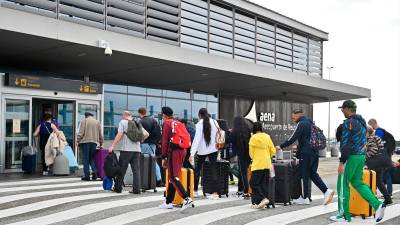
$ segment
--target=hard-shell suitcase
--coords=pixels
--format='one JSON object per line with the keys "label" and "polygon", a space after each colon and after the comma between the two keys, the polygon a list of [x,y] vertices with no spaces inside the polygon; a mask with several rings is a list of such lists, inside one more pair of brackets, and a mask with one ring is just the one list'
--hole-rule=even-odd
{"label": "hard-shell suitcase", "polygon": [[156,174],[155,169],[156,157],[148,154],[141,154],[140,164],[141,178],[142,189],[145,190],[149,190],[153,189],[155,193],[156,191]]}
{"label": "hard-shell suitcase", "polygon": [[95,162],[96,166],[98,173],[97,171],[97,176],[102,179],[107,175],[105,175],[104,164],[105,160],[108,154],[108,149],[100,149],[100,150],[96,152],[95,157]]}
{"label": "hard-shell suitcase", "polygon": [[[364,220],[366,217],[370,217],[375,214],[374,210],[361,196],[350,184],[350,205],[349,209],[351,214],[354,216],[361,216]],[[376,194],[376,172],[372,170],[363,169],[363,182],[369,186],[374,194],[375,196]]]}
{"label": "hard-shell suitcase", "polygon": [[218,160],[215,165],[216,175],[217,179],[213,181],[212,172],[211,163],[208,161],[204,162],[202,170],[202,177],[201,182],[203,190],[203,195],[215,193],[216,191],[220,197],[223,195],[229,196],[229,177],[230,165],[229,161],[222,160]]}
{"label": "hard-shell suitcase", "polygon": [[275,202],[278,203],[282,203],[286,206],[287,204],[291,205],[291,194],[292,184],[291,186],[292,180],[291,182],[292,174],[292,162],[289,160],[285,160],[283,161],[278,161],[273,164],[274,165],[275,173]]}
{"label": "hard-shell suitcase", "polygon": [[[276,184],[275,177],[270,178],[269,176],[268,180],[268,184],[267,197],[269,201],[269,203],[267,206],[269,209],[271,205],[274,209],[275,207],[275,192]],[[252,175],[252,173],[250,168],[249,166],[247,173],[247,175],[249,183],[250,184],[251,179]],[[248,191],[248,193],[252,193],[251,185],[249,185]]]}
{"label": "hard-shell suitcase", "polygon": [[73,172],[79,169],[77,161],[73,151],[71,147],[70,146],[66,146],[64,149],[64,151],[63,155],[68,159],[70,172]]}
{"label": "hard-shell suitcase", "polygon": [[[141,154],[140,163],[140,173],[142,190],[149,190],[153,189],[155,193],[156,191],[156,183],[155,166],[156,160],[155,156],[152,156],[148,154]],[[124,178],[124,184],[127,185],[133,185],[133,175],[132,170],[130,164],[129,164],[126,172]]]}
{"label": "hard-shell suitcase", "polygon": [[[194,195],[194,173],[192,169],[184,168],[182,168],[181,171],[181,175],[179,178],[180,181],[185,190],[188,191],[189,197],[193,199]],[[182,205],[184,201],[179,195],[180,194],[175,193],[174,199],[173,202],[174,205]],[[166,170],[166,192],[164,193],[168,193],[169,184],[168,179],[169,173],[168,175],[168,170]]]}
{"label": "hard-shell suitcase", "polygon": [[37,159],[36,154],[32,155],[23,155],[22,158],[22,170],[27,174],[32,174],[36,173],[36,165]]}
{"label": "hard-shell suitcase", "polygon": [[67,158],[62,154],[58,154],[54,160],[53,169],[53,175],[58,176],[68,176],[70,173],[69,163]]}
{"label": "hard-shell suitcase", "polygon": [[393,168],[392,177],[392,183],[395,184],[400,184],[400,167],[395,167],[397,168]]}

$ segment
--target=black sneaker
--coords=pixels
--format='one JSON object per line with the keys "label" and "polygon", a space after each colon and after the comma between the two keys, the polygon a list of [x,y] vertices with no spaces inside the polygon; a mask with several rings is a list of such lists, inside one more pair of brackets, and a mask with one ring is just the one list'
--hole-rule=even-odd
{"label": "black sneaker", "polygon": [[92,180],[95,181],[99,178],[98,177],[96,173],[92,173]]}
{"label": "black sneaker", "polygon": [[82,177],[81,180],[84,181],[90,181],[90,177]]}
{"label": "black sneaker", "polygon": [[383,203],[387,206],[388,205],[392,204],[393,202],[391,197],[385,197],[385,199]]}
{"label": "black sneaker", "polygon": [[141,191],[132,190],[128,192],[131,194],[133,194],[140,195],[141,193]]}

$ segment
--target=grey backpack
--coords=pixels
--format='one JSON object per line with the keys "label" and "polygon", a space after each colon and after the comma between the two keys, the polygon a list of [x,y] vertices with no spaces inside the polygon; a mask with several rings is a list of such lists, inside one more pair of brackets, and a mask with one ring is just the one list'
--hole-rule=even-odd
{"label": "grey backpack", "polygon": [[53,175],[58,176],[67,176],[70,174],[69,163],[68,159],[62,154],[58,154],[55,158],[54,160],[53,169]]}
{"label": "grey backpack", "polygon": [[126,136],[133,142],[139,142],[143,141],[144,137],[144,135],[142,129],[142,125],[138,122],[134,120],[128,120],[128,125],[127,130],[125,133]]}

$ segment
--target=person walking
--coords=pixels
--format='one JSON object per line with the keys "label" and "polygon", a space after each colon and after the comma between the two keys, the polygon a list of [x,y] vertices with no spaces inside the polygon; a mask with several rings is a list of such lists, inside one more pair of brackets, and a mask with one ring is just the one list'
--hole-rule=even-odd
{"label": "person walking", "polygon": [[[119,160],[119,165],[121,170],[116,177],[115,180],[114,192],[121,193],[124,178],[129,163],[131,166],[133,177],[133,184],[132,191],[129,193],[136,194],[141,194],[141,187],[140,158],[141,152],[140,143],[144,140],[149,136],[148,132],[142,127],[140,123],[134,120],[132,116],[132,113],[128,111],[124,111],[122,115],[122,119],[119,123],[118,132],[114,140],[108,150],[111,154],[116,147],[120,151]],[[136,137],[141,137],[141,141],[131,140],[130,135],[130,133],[134,133]],[[118,147],[117,145],[121,142],[121,143]]]}
{"label": "person walking", "polygon": [[356,114],[357,107],[355,102],[351,100],[345,100],[340,108],[346,119],[343,124],[342,129],[342,135],[340,145],[341,156],[338,168],[338,179],[337,183],[338,197],[338,214],[329,218],[332,220],[338,222],[351,222],[351,215],[349,210],[350,200],[350,191],[349,184],[351,183],[354,188],[375,210],[375,216],[376,222],[380,222],[384,216],[385,204],[379,201],[367,185],[362,181],[363,171],[366,159],[367,131],[366,123],[361,115]]}
{"label": "person walking", "polygon": [[[218,176],[217,178],[216,164],[218,156],[218,150],[216,147],[216,137],[218,129],[218,124],[214,119],[210,118],[208,112],[206,108],[201,108],[198,113],[199,119],[200,119],[196,126],[195,136],[191,148],[191,156],[189,160],[193,165],[194,157],[197,157],[196,161],[195,170],[195,179],[194,190],[197,197],[198,191],[199,181],[204,162],[207,158],[210,162],[211,174],[202,174],[202,176],[211,176],[213,181],[217,182]],[[209,198],[214,199],[220,199],[216,192]]]}
{"label": "person walking", "polygon": [[[370,125],[375,131],[375,135],[379,137],[384,143],[384,148],[388,154],[391,160],[395,149],[396,147],[396,142],[392,134],[391,134],[387,131],[379,126],[377,120],[372,118],[368,121],[368,125]],[[393,167],[388,167],[390,168],[386,168],[383,170],[383,174],[381,178],[383,183],[386,184],[387,189],[390,196],[392,195],[393,190],[392,177],[393,171]]]}
{"label": "person walking", "polygon": [[249,154],[249,142],[251,135],[251,130],[248,125],[245,118],[240,116],[234,118],[232,131],[231,134],[231,139],[233,151],[237,154],[240,173],[240,177],[238,184],[238,191],[237,195],[245,198],[246,199],[250,198],[250,194],[248,192],[249,184],[248,182],[247,171],[251,162]]}
{"label": "person walking", "polygon": [[39,147],[41,152],[42,168],[43,175],[46,176],[49,174],[48,171],[48,166],[46,165],[45,156],[45,148],[47,143],[50,136],[53,132],[57,132],[60,130],[56,127],[58,126],[52,122],[53,120],[51,114],[50,114],[45,113],[39,125],[37,126],[33,135],[36,137],[39,136]]}
{"label": "person walking", "polygon": [[[141,106],[138,111],[140,119],[140,122],[144,129],[149,133],[149,137],[145,140],[143,142],[141,145],[141,152],[144,154],[148,154],[152,156],[155,156],[156,152],[156,145],[160,143],[161,139],[161,130],[160,126],[157,121],[153,117],[147,116],[147,112],[146,108],[142,107]],[[155,163],[155,167],[156,183],[157,187],[163,187],[165,186],[162,181],[161,172],[160,168],[158,164],[159,163]]]}
{"label": "person walking", "polygon": [[103,135],[100,122],[94,118],[92,113],[88,112],[85,112],[85,118],[81,121],[79,130],[76,141],[77,141],[77,146],[81,148],[83,152],[83,156],[84,174],[82,180],[86,181],[90,181],[90,172],[89,165],[92,170],[92,180],[97,180],[97,169],[94,160],[94,156],[96,152],[96,148],[103,146]]}
{"label": "person walking", "polygon": [[[377,187],[384,197],[384,201],[385,205],[392,204],[392,199],[384,183],[382,178],[385,168],[393,166],[391,160],[387,155],[384,148],[384,144],[380,138],[374,134],[374,129],[368,125],[367,131],[367,135],[366,158],[366,164],[368,169],[376,171],[376,179]],[[378,157],[382,155],[384,157]]]}
{"label": "person walking", "polygon": [[297,126],[295,130],[288,140],[287,140],[279,146],[276,146],[277,150],[281,150],[293,144],[297,139],[298,143],[297,157],[299,158],[299,167],[303,186],[302,191],[302,195],[297,199],[292,202],[295,204],[310,204],[310,200],[311,196],[309,196],[311,192],[308,185],[309,183],[309,178],[319,188],[324,195],[324,199],[323,204],[326,205],[331,203],[334,195],[334,191],[328,188],[319,175],[317,171],[319,163],[319,155],[318,151],[312,150],[310,143],[311,134],[311,130],[313,123],[310,119],[305,116],[303,110],[294,110],[291,115],[291,118],[294,123],[297,123]]}
{"label": "person walking", "polygon": [[261,209],[265,207],[269,202],[267,196],[269,181],[270,174],[270,170],[272,167],[272,158],[276,151],[272,140],[269,135],[263,132],[262,128],[262,124],[259,122],[255,122],[253,125],[253,134],[250,140],[249,145],[249,155],[252,161],[251,166],[252,175],[250,185],[252,189],[252,193],[251,197],[252,205],[251,207],[255,209]]}
{"label": "person walking", "polygon": [[168,180],[169,183],[165,201],[158,208],[165,209],[172,209],[173,205],[172,203],[174,199],[176,191],[178,195],[184,199],[181,209],[182,210],[188,209],[187,208],[194,203],[193,202],[188,193],[184,188],[179,178],[181,175],[181,170],[183,167],[183,163],[188,150],[176,147],[172,148],[170,141],[173,136],[173,122],[175,121],[173,118],[173,111],[170,107],[164,106],[166,107],[162,107],[162,116],[163,120],[162,135],[162,158],[166,160],[164,160],[164,167],[166,167],[169,175]]}

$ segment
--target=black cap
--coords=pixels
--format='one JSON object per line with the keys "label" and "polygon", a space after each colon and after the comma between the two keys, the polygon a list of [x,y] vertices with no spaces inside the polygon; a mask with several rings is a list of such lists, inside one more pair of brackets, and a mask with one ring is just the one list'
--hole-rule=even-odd
{"label": "black cap", "polygon": [[85,114],[85,117],[94,116],[91,112],[85,112],[84,116]]}
{"label": "black cap", "polygon": [[169,117],[172,117],[173,115],[173,111],[170,107],[166,106],[164,107],[162,107],[162,113]]}
{"label": "black cap", "polygon": [[356,109],[357,107],[357,106],[355,102],[351,100],[347,100],[343,102],[342,106],[341,106],[337,108],[341,108]]}

